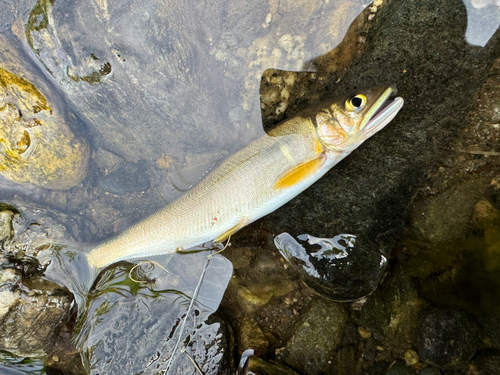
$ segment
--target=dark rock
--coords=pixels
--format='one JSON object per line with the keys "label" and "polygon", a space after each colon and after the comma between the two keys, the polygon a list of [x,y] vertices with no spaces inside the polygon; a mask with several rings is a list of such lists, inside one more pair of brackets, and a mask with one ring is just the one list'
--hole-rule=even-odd
{"label": "dark rock", "polygon": [[318,298],[312,304],[310,308],[303,316],[292,337],[286,345],[284,350],[280,354],[282,359],[290,366],[300,371],[311,375],[327,373],[334,371],[333,363],[335,357],[335,353],[342,341],[342,337],[347,316],[346,312],[342,305],[322,298]]}
{"label": "dark rock", "polygon": [[459,368],[465,364],[475,353],[479,342],[479,330],[476,323],[468,314],[456,309],[433,309],[423,313],[417,343],[417,349],[421,359],[424,361],[442,368],[449,369]]}
{"label": "dark rock", "polygon": [[[317,293],[329,298],[340,301],[353,301],[366,295],[375,289],[385,269],[387,258],[379,253],[366,251],[366,244],[371,242],[365,239],[367,238],[351,236],[347,234],[341,234],[329,239],[318,238],[308,235],[297,236],[302,240],[307,240],[315,247],[306,245],[308,250],[287,233],[282,233],[275,237],[275,244],[280,252],[296,269],[300,278]],[[326,239],[329,244],[335,244],[335,252],[339,252],[338,256],[332,254],[331,245],[317,249],[318,241],[322,242]]]}
{"label": "dark rock", "polygon": [[355,324],[351,322],[347,322],[345,326],[343,343],[346,345],[354,345],[358,343],[359,338],[359,334],[357,328]]}
{"label": "dark rock", "polygon": [[98,182],[98,187],[113,194],[125,194],[127,193],[145,191],[150,187],[148,175],[144,168],[135,163],[125,161],[118,168],[102,178]]}
{"label": "dark rock", "polygon": [[376,340],[392,350],[396,354],[402,358],[405,351],[409,348],[414,347],[418,325],[418,317],[421,310],[427,306],[426,302],[419,297],[416,289],[409,278],[401,268],[397,268],[392,275],[387,277],[383,284],[369,297],[362,309],[361,314],[363,321],[363,325],[371,331]]}
{"label": "dark rock", "polygon": [[338,375],[351,375],[356,373],[356,368],[357,364],[356,357],[356,350],[354,346],[343,346],[337,351],[334,362],[335,374]]}
{"label": "dark rock", "polygon": [[367,368],[371,366],[375,360],[377,349],[377,343],[373,337],[369,337],[366,341],[362,354],[363,358],[366,362],[368,364]]}
{"label": "dark rock", "polygon": [[414,373],[411,368],[406,366],[403,362],[399,361],[395,361],[385,373],[385,375],[410,375],[414,374]]}
{"label": "dark rock", "polygon": [[474,358],[474,361],[478,366],[481,370],[485,371],[485,373],[489,375],[493,375],[500,374],[500,350],[488,350],[484,351],[480,351]]}
{"label": "dark rock", "polygon": [[10,268],[0,270],[0,349],[22,356],[40,355],[46,350],[51,348],[58,332],[70,319],[73,298],[67,290],[45,280],[35,277],[23,280],[21,272]]}
{"label": "dark rock", "polygon": [[368,375],[381,375],[385,374],[386,370],[388,369],[389,365],[387,362],[383,361],[377,361],[366,371]]}
{"label": "dark rock", "polygon": [[435,367],[427,367],[418,372],[418,375],[441,375],[441,371],[437,368]]}

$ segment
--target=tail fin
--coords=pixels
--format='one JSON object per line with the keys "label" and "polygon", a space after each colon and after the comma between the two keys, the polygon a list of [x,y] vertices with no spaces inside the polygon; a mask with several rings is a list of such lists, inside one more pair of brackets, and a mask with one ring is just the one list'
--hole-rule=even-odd
{"label": "tail fin", "polygon": [[49,265],[45,271],[45,277],[49,280],[68,288],[74,295],[80,311],[82,311],[86,303],[86,298],[96,278],[102,269],[95,268],[90,265],[87,259],[87,255],[91,249],[90,245],[71,243],[67,243],[63,245],[55,244],[49,249],[38,255],[39,260],[44,263]]}

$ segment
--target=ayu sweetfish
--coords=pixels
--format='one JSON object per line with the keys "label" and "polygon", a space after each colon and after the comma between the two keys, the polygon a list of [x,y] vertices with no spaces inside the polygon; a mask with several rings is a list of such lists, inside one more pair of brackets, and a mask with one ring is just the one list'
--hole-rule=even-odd
{"label": "ayu sweetfish", "polygon": [[281,123],[270,132],[229,157],[192,189],[180,198],[113,239],[101,244],[87,254],[88,265],[98,269],[121,260],[129,260],[185,250],[213,240],[219,243],[243,227],[274,211],[310,186],[367,139],[386,126],[403,106],[403,98],[389,99],[394,93],[394,88],[380,87],[360,90],[355,93],[322,102]]}

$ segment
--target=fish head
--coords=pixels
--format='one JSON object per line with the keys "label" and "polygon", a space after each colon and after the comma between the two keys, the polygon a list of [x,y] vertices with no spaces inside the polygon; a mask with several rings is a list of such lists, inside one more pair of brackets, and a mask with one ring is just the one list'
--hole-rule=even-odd
{"label": "fish head", "polygon": [[327,150],[335,152],[349,152],[358,147],[361,143],[386,126],[395,116],[404,104],[404,100],[400,96],[390,100],[397,90],[392,87],[375,87],[377,88],[362,89],[323,105],[320,110],[314,116],[315,123],[318,139]]}

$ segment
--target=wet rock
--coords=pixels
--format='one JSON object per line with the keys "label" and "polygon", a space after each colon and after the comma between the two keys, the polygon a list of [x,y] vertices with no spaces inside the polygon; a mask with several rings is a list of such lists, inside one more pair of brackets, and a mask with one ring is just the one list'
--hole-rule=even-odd
{"label": "wet rock", "polygon": [[387,362],[383,361],[377,361],[368,369],[367,370],[367,374],[372,375],[384,375],[386,371],[389,367],[389,365]]}
{"label": "wet rock", "polygon": [[284,350],[280,353],[280,357],[289,365],[298,370],[312,375],[334,371],[333,366],[336,351],[342,342],[342,338],[347,315],[343,305],[330,301],[318,297],[313,303],[310,308],[303,316],[292,337],[287,343]]}
{"label": "wet rock", "polygon": [[4,32],[4,31],[9,29],[16,20],[20,18],[24,19],[28,15],[30,11],[36,3],[37,0],[20,0],[18,1],[2,1],[2,11],[0,14],[0,31]]}
{"label": "wet rock", "polygon": [[500,350],[486,350],[480,352],[474,357],[474,361],[478,366],[482,370],[486,372],[486,374],[490,375],[499,374],[500,372]]}
{"label": "wet rock", "polygon": [[[353,301],[366,295],[376,288],[386,266],[387,258],[382,254],[364,251],[366,243],[363,239],[347,234],[340,234],[332,238],[319,238],[306,234],[298,236],[299,240],[306,241],[315,248],[308,246],[307,250],[287,233],[282,233],[275,237],[275,244],[280,252],[296,269],[300,278],[317,293],[332,299],[342,301]],[[319,250],[316,245],[322,246]]]}
{"label": "wet rock", "polygon": [[356,350],[354,346],[342,346],[336,353],[333,363],[333,368],[335,368],[335,375],[350,375],[356,373],[359,362],[356,361]]}
{"label": "wet rock", "polygon": [[0,175],[17,183],[34,185],[52,189],[63,190],[69,189],[79,184],[86,175],[89,161],[89,148],[87,142],[75,135],[68,125],[68,121],[74,126],[77,122],[75,117],[70,113],[65,113],[56,102],[50,101],[54,96],[49,96],[48,89],[45,85],[36,86],[25,77],[32,77],[30,71],[24,66],[29,62],[23,62],[22,57],[17,53],[7,38],[2,36],[0,40],[0,54],[3,58],[0,62],[0,140]]}
{"label": "wet rock", "polygon": [[146,191],[150,187],[149,178],[144,166],[128,161],[122,163],[119,167],[102,178],[98,182],[98,187],[113,194],[124,194],[134,192]]}
{"label": "wet rock", "polygon": [[351,322],[347,322],[345,326],[344,334],[343,339],[343,343],[346,345],[352,345],[357,344],[360,336],[358,332],[358,329],[355,324]]}
{"label": "wet rock", "polygon": [[484,187],[489,181],[488,177],[484,178],[475,178],[456,184],[449,189],[435,196],[428,197],[423,201],[418,202],[414,207],[412,211],[412,225],[423,240],[435,242],[448,241],[463,239],[470,227],[470,219],[474,211],[474,204],[480,198],[484,191]]}
{"label": "wet rock", "polygon": [[478,348],[479,332],[476,322],[467,314],[457,309],[434,309],[425,312],[422,316],[417,343],[417,350],[422,360],[431,364],[447,369],[452,369],[461,367],[472,357]]}
{"label": "wet rock", "polygon": [[405,362],[406,366],[413,366],[419,363],[419,358],[417,353],[413,350],[409,350],[405,352],[404,357]]}
{"label": "wet rock", "polygon": [[12,222],[14,215],[15,214],[11,211],[7,210],[2,210],[4,211],[0,211],[0,246],[2,246],[5,242],[10,240],[12,239],[14,235],[14,231],[12,226]]}
{"label": "wet rock", "polygon": [[387,278],[379,289],[374,292],[367,300],[361,311],[364,326],[368,328],[376,339],[385,346],[389,348],[402,359],[407,349],[415,346],[416,333],[418,328],[418,317],[421,310],[427,306],[426,302],[420,298],[416,289],[409,278],[402,269],[395,271],[394,275]]}
{"label": "wet rock", "polygon": [[269,341],[262,329],[257,322],[246,317],[247,318],[242,319],[238,327],[236,339],[239,348],[250,348],[254,349],[257,353],[265,353],[269,345]]}
{"label": "wet rock", "polygon": [[269,363],[255,356],[251,356],[248,360],[247,365],[247,371],[240,375],[298,375],[295,371],[281,364],[275,363]]}
{"label": "wet rock", "polygon": [[440,370],[438,368],[434,367],[426,367],[418,372],[418,375],[440,375],[442,374]]}
{"label": "wet rock", "polygon": [[385,375],[413,375],[414,373],[411,368],[406,366],[403,362],[399,361],[395,361],[385,373]]}
{"label": "wet rock", "polygon": [[67,290],[47,281],[37,278],[22,279],[22,273],[16,269],[7,268],[0,271],[0,349],[22,356],[42,355],[46,349],[50,350],[54,342],[55,336],[60,329],[69,321],[73,298]]}
{"label": "wet rock", "polygon": [[475,204],[474,210],[474,214],[472,220],[473,224],[476,229],[480,230],[484,233],[485,237],[495,237],[496,232],[497,233],[500,226],[500,210],[487,199],[483,198]]}

